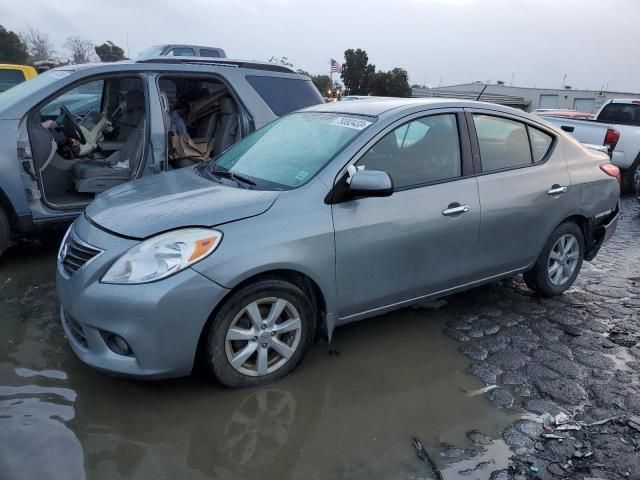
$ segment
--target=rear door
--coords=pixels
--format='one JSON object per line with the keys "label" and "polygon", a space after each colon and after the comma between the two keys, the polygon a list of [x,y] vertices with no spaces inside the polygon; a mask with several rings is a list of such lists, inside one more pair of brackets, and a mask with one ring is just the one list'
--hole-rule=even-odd
{"label": "rear door", "polygon": [[474,162],[479,173],[477,178],[482,212],[477,270],[481,279],[524,268],[534,261],[550,233],[564,218],[568,211],[570,180],[562,151],[554,133],[539,125],[527,122],[519,117],[487,110],[468,110],[467,119],[472,138]]}
{"label": "rear door", "polygon": [[480,212],[476,179],[473,175],[468,138],[464,116],[453,109],[427,116],[423,113],[398,121],[374,138],[355,162],[356,167],[386,171],[394,180],[394,193],[387,198],[361,198],[333,205],[336,253],[336,276],[340,317],[347,318],[450,288],[466,282],[471,277],[479,232]]}

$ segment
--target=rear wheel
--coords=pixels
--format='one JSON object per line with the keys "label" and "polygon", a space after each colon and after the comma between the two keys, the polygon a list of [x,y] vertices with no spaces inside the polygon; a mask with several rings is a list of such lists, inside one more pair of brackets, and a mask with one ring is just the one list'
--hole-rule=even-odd
{"label": "rear wheel", "polygon": [[4,253],[9,245],[11,233],[10,229],[10,225],[8,217],[5,211],[0,206],[0,258]]}
{"label": "rear wheel", "polygon": [[580,270],[584,255],[584,238],[580,227],[574,223],[563,223],[555,229],[545,245],[533,268],[523,275],[526,284],[533,290],[547,297],[559,295],[572,286]]}
{"label": "rear wheel", "polygon": [[315,315],[311,301],[305,293],[295,285],[282,280],[265,279],[244,287],[230,297],[221,308],[209,328],[207,344],[207,358],[210,371],[223,384],[230,387],[246,387],[266,384],[286,376],[295,368],[312,342],[315,330]]}

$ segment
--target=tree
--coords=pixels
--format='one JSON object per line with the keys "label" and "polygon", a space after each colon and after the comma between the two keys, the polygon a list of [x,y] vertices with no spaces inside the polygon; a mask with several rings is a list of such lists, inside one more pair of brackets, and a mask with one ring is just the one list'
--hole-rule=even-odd
{"label": "tree", "polygon": [[66,40],[63,46],[71,52],[71,63],[76,64],[89,63],[95,60],[96,57],[94,44],[90,41],[77,36],[69,36]]}
{"label": "tree", "polygon": [[328,90],[332,88],[332,83],[330,77],[327,75],[313,75],[310,77],[313,83],[319,91],[323,96],[327,96]]}
{"label": "tree", "polygon": [[56,53],[52,42],[47,34],[32,27],[28,26],[26,31],[22,32],[20,35],[22,42],[26,45],[29,55],[33,61],[39,61],[52,60]]}
{"label": "tree", "polygon": [[280,58],[273,56],[267,62],[277,64],[291,68],[293,67],[293,64],[289,62],[288,58],[283,56],[279,57]]}
{"label": "tree", "polygon": [[411,97],[412,91],[408,81],[408,74],[406,70],[401,68],[395,68],[387,73],[388,77],[388,95],[394,97]]}
{"label": "tree", "polygon": [[412,92],[408,82],[408,75],[405,69],[399,68],[395,68],[388,72],[379,71],[371,76],[369,94],[377,96],[406,97],[410,97]]}
{"label": "tree", "polygon": [[15,32],[6,30],[3,26],[0,25],[0,63],[24,64],[27,63],[28,57],[28,52],[26,46]]}
{"label": "tree", "polygon": [[116,45],[111,41],[107,41],[101,45],[95,46],[95,52],[99,57],[101,62],[113,62],[127,59],[126,58],[123,49]]}
{"label": "tree", "polygon": [[355,50],[349,49],[344,52],[345,61],[342,67],[341,77],[348,94],[357,95],[367,95],[369,92],[370,77],[375,73],[375,65],[368,64],[368,56],[365,50],[359,49]]}

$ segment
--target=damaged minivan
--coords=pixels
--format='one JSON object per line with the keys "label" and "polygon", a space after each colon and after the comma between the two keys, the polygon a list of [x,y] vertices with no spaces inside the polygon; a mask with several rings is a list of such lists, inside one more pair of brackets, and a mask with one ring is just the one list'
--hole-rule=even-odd
{"label": "damaged minivan", "polygon": [[309,79],[283,66],[265,63],[188,57],[184,58],[160,58],[108,64],[73,65],[52,70],[5,93],[0,99],[0,256],[17,236],[47,227],[67,223],[77,217],[96,195],[110,188],[140,177],[194,165],[213,158],[251,132],[293,110],[321,103],[322,98]]}

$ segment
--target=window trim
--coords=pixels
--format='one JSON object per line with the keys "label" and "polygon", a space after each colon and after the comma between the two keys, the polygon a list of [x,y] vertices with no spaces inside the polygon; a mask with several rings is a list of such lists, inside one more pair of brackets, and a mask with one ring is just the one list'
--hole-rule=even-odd
{"label": "window trim", "polygon": [[456,108],[447,107],[440,109],[432,109],[411,113],[395,121],[384,128],[362,146],[356,154],[352,156],[339,172],[334,180],[333,192],[346,175],[348,166],[356,164],[361,158],[369,152],[372,147],[388,134],[400,127],[413,121],[432,116],[439,115],[451,114],[455,115],[458,128],[458,132],[460,148],[461,176],[428,182],[424,182],[402,187],[398,187],[394,186],[394,193],[396,192],[456,181],[475,176],[474,173],[471,155],[471,146],[469,140],[469,132],[464,117],[464,111],[460,108]]}
{"label": "window trim", "polygon": [[[164,77],[183,78],[195,78],[203,80],[214,80],[224,85],[235,102],[238,107],[240,134],[239,141],[243,139],[256,130],[253,116],[229,81],[224,76],[214,73],[190,72],[169,70],[155,72],[155,79],[154,84],[159,102],[162,91],[159,81]],[[169,171],[168,164],[168,140],[166,136],[166,125],[165,128],[165,140],[164,169],[161,171]]]}
{"label": "window trim", "polygon": [[[138,167],[138,171],[132,174],[130,181],[138,178],[145,167],[148,159],[150,149],[149,147],[151,132],[151,110],[150,87],[148,77],[142,71],[120,71],[116,72],[103,72],[84,76],[74,80],[58,89],[39,102],[29,108],[26,114],[21,118],[21,124],[25,122],[30,147],[31,145],[31,126],[35,115],[45,106],[53,100],[79,86],[93,81],[121,77],[137,77],[141,79],[144,91],[146,104],[145,109],[146,119],[145,126],[143,150],[141,154],[142,158]],[[42,195],[41,201],[46,206],[54,210],[63,211],[73,211],[79,208],[85,208],[87,204],[76,204],[61,206],[50,203],[46,198],[44,191],[44,186],[40,175],[36,175],[38,188]],[[101,101],[101,110],[104,106],[104,85]]]}
{"label": "window trim", "polygon": [[[196,51],[193,47],[189,47],[185,46],[184,47],[178,46],[170,46],[170,47],[167,51],[161,55],[164,56],[178,56],[180,57],[185,56],[189,57],[190,56],[196,57],[197,55]],[[191,50],[192,54],[193,55],[176,55],[172,53],[175,50]]]}
{"label": "window trim", "polygon": [[[534,167],[545,164],[553,154],[558,143],[558,137],[556,133],[551,131],[548,127],[520,116],[508,113],[491,110],[471,108],[464,108],[472,150],[472,155],[475,173],[476,176],[481,176],[508,171]],[[532,161],[529,165],[522,165],[487,171],[482,170],[481,157],[479,143],[473,117],[474,114],[488,116],[492,116],[521,123],[528,127],[535,128],[551,136],[552,142],[544,157],[538,162],[533,162],[533,150],[529,133],[527,128],[527,135],[529,142],[529,148]]]}

